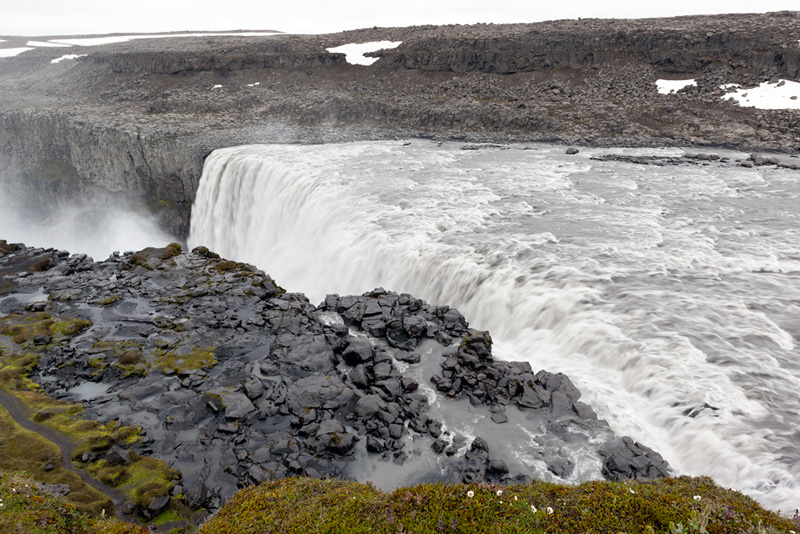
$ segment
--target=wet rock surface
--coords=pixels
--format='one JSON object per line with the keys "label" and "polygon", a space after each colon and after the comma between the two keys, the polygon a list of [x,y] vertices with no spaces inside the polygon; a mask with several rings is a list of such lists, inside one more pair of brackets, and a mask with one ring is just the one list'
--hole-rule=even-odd
{"label": "wet rock surface", "polygon": [[[473,330],[457,310],[379,288],[360,296],[330,295],[316,307],[301,294],[286,293],[267,275],[251,266],[222,259],[202,247],[185,254],[177,246],[116,254],[101,262],[60,251],[0,243],[0,280],[7,289],[0,296],[0,317],[40,312],[89,320],[92,325],[66,343],[35,345],[37,340],[26,341],[21,350],[35,350],[41,357],[31,377],[51,396],[84,404],[86,417],[142,427],[142,438],[131,447],[115,445],[102,454],[84,454],[82,461],[129,462],[131,453],[161,458],[183,474],[178,488],[193,506],[215,508],[245,485],[295,475],[373,480],[385,486],[433,480],[510,483],[536,478],[574,480],[602,474],[613,479],[664,476],[670,470],[659,454],[627,438],[618,438],[580,397],[580,393],[565,375],[532,370],[527,363],[494,360],[490,333]],[[471,432],[458,431],[466,418],[476,422]],[[150,512],[154,516],[166,503],[153,500]]]}
{"label": "wet rock surface", "polygon": [[[726,83],[748,88],[782,79],[797,80],[800,75],[799,11],[774,13],[621,20],[578,19],[528,24],[376,28],[325,35],[277,35],[269,37],[190,37],[142,40],[78,49],[85,57],[52,64],[66,49],[40,48],[0,61],[0,176],[13,183],[16,200],[51,205],[53,201],[125,197],[148,207],[179,237],[188,234],[189,216],[205,157],[216,148],[252,143],[327,142],[418,137],[485,142],[556,141],[571,145],[624,146],[718,146],[796,154],[800,145],[797,110],[759,110],[724,100]],[[380,60],[368,67],[346,63],[344,55],[325,51],[344,44],[383,40],[403,41],[399,47],[374,53]],[[666,95],[657,94],[657,79],[694,79],[697,85]],[[6,47],[23,46],[27,39],[4,36]]]}

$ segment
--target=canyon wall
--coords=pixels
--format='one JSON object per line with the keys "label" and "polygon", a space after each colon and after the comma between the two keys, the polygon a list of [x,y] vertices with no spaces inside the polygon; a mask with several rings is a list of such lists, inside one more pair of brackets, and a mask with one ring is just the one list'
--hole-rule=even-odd
{"label": "canyon wall", "polygon": [[[800,44],[797,33],[798,11],[771,14],[682,17],[669,19],[556,21],[532,24],[378,28],[318,36],[284,35],[265,37],[189,37],[139,40],[102,46],[72,48],[86,57],[51,63],[68,49],[39,48],[0,61],[0,177],[18,201],[46,206],[65,201],[103,202],[124,197],[134,208],[155,213],[168,230],[185,237],[191,208],[205,156],[215,148],[250,143],[304,143],[418,137],[494,142],[545,141],[582,145],[729,147],[794,153],[800,148],[799,111],[750,109],[725,100],[724,83],[749,85],[800,77]],[[372,66],[353,65],[325,49],[348,43],[382,40],[403,41],[399,47],[374,53],[381,59]],[[697,85],[670,95],[657,94],[656,79],[696,79]],[[7,46],[23,46],[26,38],[3,37]]]}

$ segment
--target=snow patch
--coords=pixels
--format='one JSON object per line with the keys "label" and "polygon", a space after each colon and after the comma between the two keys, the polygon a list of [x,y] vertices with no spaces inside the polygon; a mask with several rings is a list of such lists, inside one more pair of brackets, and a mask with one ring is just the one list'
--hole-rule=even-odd
{"label": "snow patch", "polygon": [[247,87],[252,87],[260,85],[260,82],[254,82],[256,83],[247,84]]}
{"label": "snow patch", "polygon": [[95,46],[109,44],[126,42],[137,39],[175,38],[182,37],[204,37],[227,36],[238,36],[245,37],[278,35],[278,32],[242,32],[234,33],[229,32],[225,33],[199,33],[177,34],[146,34],[114,36],[91,38],[61,39],[49,41],[53,43],[61,43],[69,45],[84,46]]}
{"label": "snow patch", "polygon": [[22,47],[18,48],[12,48],[0,49],[0,58],[17,56],[22,53],[34,49],[29,47]]}
{"label": "snow patch", "polygon": [[687,87],[696,86],[697,84],[695,79],[677,80],[658,79],[656,83],[659,94],[670,94],[681,90]]}
{"label": "snow patch", "polygon": [[34,47],[69,47],[72,45],[51,42],[37,41],[28,41],[25,46]]}
{"label": "snow patch", "polygon": [[221,88],[224,87],[220,84],[217,84],[212,87],[212,90]]}
{"label": "snow patch", "polygon": [[69,60],[87,56],[87,54],[68,54],[52,60],[51,59],[51,64],[56,64],[64,60]]}
{"label": "snow patch", "polygon": [[357,43],[352,43],[325,49],[329,52],[334,53],[344,53],[346,61],[351,64],[364,65],[369,66],[376,62],[379,58],[364,57],[364,54],[374,52],[385,49],[397,48],[403,42],[381,41],[377,42]]}
{"label": "snow patch", "polygon": [[743,107],[754,107],[758,109],[800,109],[800,83],[782,79],[775,83],[763,82],[757,88],[744,89],[738,84],[724,84],[719,87],[724,90],[736,88],[736,91],[724,95],[722,99],[733,100]]}

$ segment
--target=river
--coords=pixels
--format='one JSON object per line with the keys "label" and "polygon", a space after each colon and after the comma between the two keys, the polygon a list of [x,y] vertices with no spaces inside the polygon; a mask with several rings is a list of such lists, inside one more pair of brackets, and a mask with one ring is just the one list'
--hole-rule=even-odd
{"label": "river", "polygon": [[542,144],[497,146],[411,141],[318,145],[263,145],[217,150],[208,157],[192,214],[190,246],[202,244],[228,258],[256,264],[289,290],[305,292],[315,304],[327,293],[359,294],[379,286],[458,308],[475,328],[491,330],[497,357],[530,362],[534,368],[567,373],[583,393],[583,398],[616,430],[660,451],[679,474],[705,475],[756,498],[763,505],[789,513],[800,504],[800,172],[770,167],[747,168],[732,164],[747,154],[716,150],[726,161],[659,166],[591,159],[603,155],[681,157],[683,149],[582,149],[578,155],[565,155],[564,148]]}

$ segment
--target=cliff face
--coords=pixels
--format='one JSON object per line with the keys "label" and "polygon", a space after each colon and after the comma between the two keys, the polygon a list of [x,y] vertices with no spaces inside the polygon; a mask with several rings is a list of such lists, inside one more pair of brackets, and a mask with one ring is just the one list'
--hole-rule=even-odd
{"label": "cliff face", "polygon": [[[204,157],[215,148],[258,142],[323,142],[420,136],[477,141],[554,141],[573,144],[653,146],[658,145],[728,146],[749,150],[795,151],[799,148],[798,111],[745,108],[724,100],[723,83],[755,84],[800,77],[800,44],[796,30],[800,17],[796,11],[761,15],[737,15],[635,20],[576,20],[532,24],[456,26],[371,29],[317,36],[277,35],[269,37],[196,37],[138,40],[120,44],[72,49],[88,56],[52,64],[66,50],[40,48],[0,62],[0,176],[17,197],[42,204],[71,199],[94,200],[125,195],[132,204],[156,213],[169,230],[184,236]],[[325,49],[348,43],[382,40],[403,41],[399,47],[375,53],[382,59],[370,67],[348,64],[342,54],[331,54]],[[657,94],[655,81],[660,78],[695,78],[697,86],[666,96]],[[22,38],[6,38],[8,47],[23,45]]]}
{"label": "cliff face", "polygon": [[442,38],[430,37],[412,42],[398,50],[385,52],[385,56],[407,68],[437,71],[499,73],[504,74],[562,68],[593,69],[633,62],[649,65],[664,73],[693,75],[708,68],[736,69],[760,75],[797,77],[800,72],[800,51],[796,44],[797,12],[780,12],[763,16],[741,15],[693,17],[641,20],[567,20],[538,25],[511,25],[500,37],[487,30],[478,38],[464,36],[452,39],[443,47]]}
{"label": "cliff face", "polygon": [[144,134],[133,127],[118,127],[112,124],[84,120],[70,115],[43,111],[0,113],[0,146],[6,162],[5,173],[13,191],[32,206],[45,208],[54,201],[87,204],[122,200],[136,208],[143,208],[160,214],[163,225],[179,232],[186,232],[192,192],[197,186],[205,154],[199,153],[194,145],[181,143],[177,139],[155,134]]}

